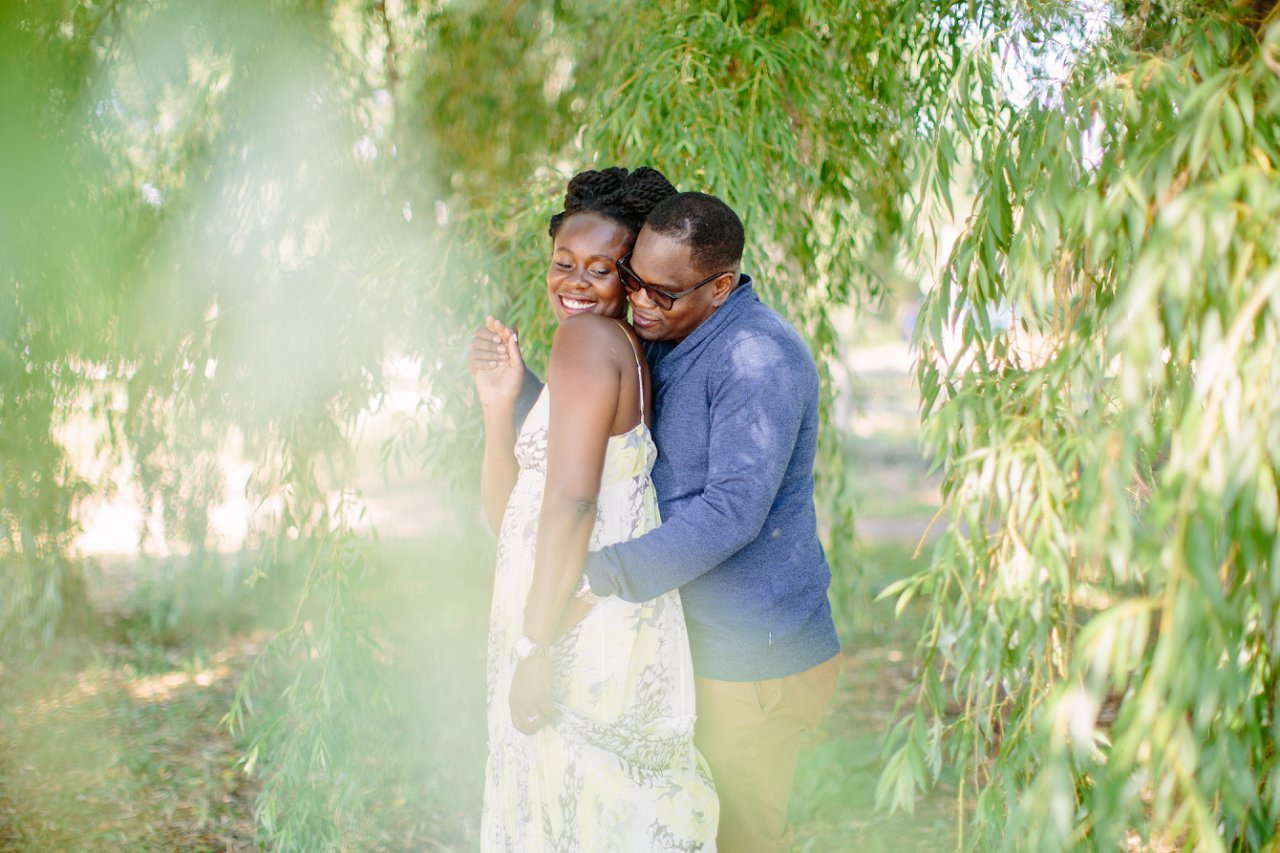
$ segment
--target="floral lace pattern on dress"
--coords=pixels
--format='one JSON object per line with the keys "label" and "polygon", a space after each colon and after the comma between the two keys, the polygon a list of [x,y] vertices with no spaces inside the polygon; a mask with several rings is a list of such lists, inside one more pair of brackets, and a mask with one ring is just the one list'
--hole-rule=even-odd
{"label": "floral lace pattern on dress", "polygon": [[[693,747],[694,685],[687,633],[679,596],[675,591],[640,604],[585,594],[595,604],[587,616],[556,640],[552,650],[553,698],[559,712],[557,721],[526,737],[511,724],[507,695],[516,663],[512,647],[522,630],[524,606],[533,572],[538,517],[545,483],[549,396],[545,388],[519,435],[514,451],[521,470],[506,511],[499,540],[487,662],[489,754],[486,771],[480,847],[486,851],[713,851],[719,807],[705,763]],[[657,452],[645,424],[608,440],[591,550],[641,535],[660,523],[650,474]]]}

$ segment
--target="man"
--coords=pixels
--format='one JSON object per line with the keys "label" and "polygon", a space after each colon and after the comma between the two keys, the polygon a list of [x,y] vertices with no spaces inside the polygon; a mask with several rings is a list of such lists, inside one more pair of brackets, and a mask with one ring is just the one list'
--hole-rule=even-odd
{"label": "man", "polygon": [[639,602],[679,587],[688,626],[697,685],[697,746],[710,765],[721,803],[718,848],[728,853],[789,850],[786,815],[801,737],[825,716],[838,674],[840,649],[826,595],[831,575],[816,529],[813,466],[817,443],[819,386],[816,367],[804,342],[785,320],[756,297],[750,277],[739,273],[745,234],[738,216],[719,199],[700,193],[681,193],[660,203],[649,215],[631,254],[617,265],[631,297],[634,329],[646,343],[655,389],[653,434],[660,451],[653,473],[664,521],[658,529],[589,555],[585,571],[593,592]]}

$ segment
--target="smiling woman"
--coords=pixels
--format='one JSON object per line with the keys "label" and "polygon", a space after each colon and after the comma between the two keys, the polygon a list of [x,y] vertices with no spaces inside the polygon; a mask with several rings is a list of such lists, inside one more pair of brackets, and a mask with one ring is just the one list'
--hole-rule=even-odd
{"label": "smiling woman", "polygon": [[552,308],[559,322],[576,313],[594,313],[609,317],[623,317],[626,309],[626,298],[619,281],[618,260],[635,239],[627,227],[613,219],[598,213],[582,212],[564,221],[553,236],[554,250],[547,276],[548,290]]}
{"label": "smiling woman", "polygon": [[617,261],[631,249],[648,209],[676,191],[657,171],[616,169],[581,173],[569,184],[564,211],[551,219],[552,255],[547,275],[549,303],[558,321],[546,386],[516,437],[513,417],[524,370],[512,331],[490,319],[493,350],[472,362],[486,427],[483,493],[489,518],[500,534],[488,653],[489,744],[482,824],[482,850],[701,850],[715,838],[718,810],[710,778],[693,745],[693,673],[681,602],[676,591],[639,604],[577,592],[586,551],[642,534],[659,523],[651,471],[656,454],[648,429],[648,374],[636,334],[622,321],[627,303]]}

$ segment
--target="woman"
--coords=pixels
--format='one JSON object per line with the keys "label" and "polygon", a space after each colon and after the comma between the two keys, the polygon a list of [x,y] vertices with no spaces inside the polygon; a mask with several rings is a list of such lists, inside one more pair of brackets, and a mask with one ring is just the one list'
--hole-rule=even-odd
{"label": "woman", "polygon": [[623,320],[627,305],[616,262],[630,251],[647,211],[675,190],[656,169],[610,169],[577,174],[568,185],[564,211],[551,218],[552,256],[546,279],[551,306],[560,323],[553,342],[546,386],[517,436],[512,415],[524,373],[514,333],[490,318],[486,324],[507,358],[473,366],[486,429],[482,491],[487,518],[500,532],[488,655],[489,746],[482,823],[482,850],[565,851],[713,850],[719,808],[709,776],[693,745],[693,676],[681,603],[676,592],[642,604],[598,598],[578,588],[586,551],[642,534],[660,522],[650,473],[656,452],[648,432],[650,397],[647,367],[634,332]]}

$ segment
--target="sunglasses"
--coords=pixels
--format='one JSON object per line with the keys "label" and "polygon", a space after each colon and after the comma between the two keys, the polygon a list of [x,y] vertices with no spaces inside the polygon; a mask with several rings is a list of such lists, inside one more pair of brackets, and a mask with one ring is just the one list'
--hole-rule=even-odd
{"label": "sunglasses", "polygon": [[662,310],[668,310],[672,308],[676,300],[685,296],[724,275],[731,274],[731,271],[719,272],[708,277],[688,288],[677,292],[671,292],[649,283],[640,278],[630,266],[631,252],[616,262],[622,282],[629,293],[635,293],[642,289],[646,290],[656,307]]}

